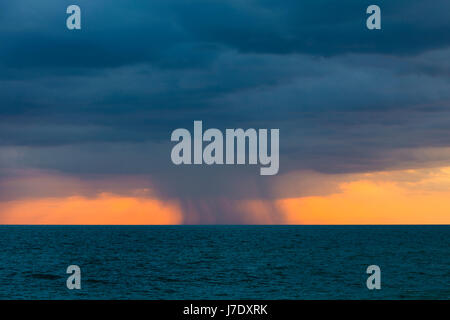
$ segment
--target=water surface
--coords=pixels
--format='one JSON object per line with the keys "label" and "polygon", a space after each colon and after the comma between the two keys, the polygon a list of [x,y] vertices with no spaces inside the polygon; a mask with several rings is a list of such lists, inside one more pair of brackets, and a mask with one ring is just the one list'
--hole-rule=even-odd
{"label": "water surface", "polygon": [[[0,299],[448,299],[450,295],[450,226],[0,226]],[[66,286],[66,267],[73,264],[79,265],[82,273],[82,290],[68,290]],[[366,267],[373,264],[380,265],[382,289],[370,291],[366,288]]]}

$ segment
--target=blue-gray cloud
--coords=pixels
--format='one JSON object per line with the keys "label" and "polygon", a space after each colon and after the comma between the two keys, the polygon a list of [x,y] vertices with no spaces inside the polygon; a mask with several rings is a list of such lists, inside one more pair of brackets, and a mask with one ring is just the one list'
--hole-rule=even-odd
{"label": "blue-gray cloud", "polygon": [[369,171],[401,167],[427,166],[439,158],[410,158],[397,151],[450,146],[450,4],[446,1],[378,1],[382,11],[382,31],[368,31],[365,27],[365,9],[370,3],[358,1],[132,1],[77,1],[83,12],[82,31],[65,30],[65,9],[71,2],[35,1],[0,2],[0,43],[0,150],[8,155],[0,157],[0,176],[18,168],[50,170],[81,177],[96,175],[140,175],[146,177],[162,196],[181,198],[191,208],[196,208],[194,199],[201,197],[271,197],[270,186],[272,178],[258,176],[256,168],[190,168],[173,166],[170,160],[170,132],[179,127],[191,128],[194,120],[203,120],[205,127],[230,128],[240,127],[281,128],[281,175],[298,170],[313,170],[332,173]]}

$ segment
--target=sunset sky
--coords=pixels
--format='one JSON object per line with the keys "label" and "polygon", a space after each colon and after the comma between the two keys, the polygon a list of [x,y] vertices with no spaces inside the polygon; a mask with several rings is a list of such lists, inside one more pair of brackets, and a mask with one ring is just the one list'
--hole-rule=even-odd
{"label": "sunset sky", "polygon": [[[382,11],[382,30],[368,31],[365,25],[367,2],[356,0],[342,2],[330,1],[199,1],[163,0],[141,1],[75,1],[82,9],[82,30],[70,31],[65,27],[66,9],[73,1],[0,1],[0,224],[450,224],[450,34],[450,1],[376,1]],[[205,128],[280,128],[280,171],[276,176],[259,176],[259,166],[176,166],[170,161],[171,132],[179,127],[192,130],[194,120],[202,120]]]}

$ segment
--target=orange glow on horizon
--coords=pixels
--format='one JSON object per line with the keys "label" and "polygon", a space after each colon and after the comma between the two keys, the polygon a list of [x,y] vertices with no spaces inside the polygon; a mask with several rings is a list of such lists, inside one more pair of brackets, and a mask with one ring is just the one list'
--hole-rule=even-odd
{"label": "orange glow on horizon", "polygon": [[0,224],[24,224],[79,225],[156,225],[179,224],[182,222],[182,215],[180,210],[175,204],[167,203],[153,199],[139,198],[120,196],[116,196],[109,194],[102,194],[96,198],[87,198],[79,196],[75,196],[63,198],[52,198],[36,199],[13,201],[0,204]]}
{"label": "orange glow on horizon", "polygon": [[[308,178],[306,174],[288,175],[289,180],[280,179],[279,188],[290,191],[292,196],[283,199],[281,195],[274,199],[245,199],[241,200],[221,199],[224,208],[240,214],[238,223],[261,224],[450,224],[450,167],[399,170],[357,174],[337,175],[316,174]],[[136,192],[127,196],[110,193],[102,193],[93,198],[80,195],[25,198],[10,201],[0,202],[0,224],[54,224],[95,225],[164,225],[181,224],[186,221],[185,213],[176,201],[165,201]],[[38,185],[25,180],[16,183],[15,188],[23,186],[34,187]],[[48,181],[58,182],[61,177],[53,176]],[[215,223],[214,216],[210,222],[201,220],[195,223]],[[313,193],[296,196],[305,190]],[[56,185],[47,183],[42,186],[50,186]]]}
{"label": "orange glow on horizon", "polygon": [[[329,195],[284,199],[278,201],[278,206],[285,216],[286,224],[450,224],[450,168],[441,168],[441,169],[426,173],[422,178],[416,181],[408,181],[412,175],[416,176],[421,173],[415,170],[409,170],[393,172],[382,172],[370,174],[365,174],[363,179],[339,184],[340,191]],[[391,180],[395,176],[396,180]]]}

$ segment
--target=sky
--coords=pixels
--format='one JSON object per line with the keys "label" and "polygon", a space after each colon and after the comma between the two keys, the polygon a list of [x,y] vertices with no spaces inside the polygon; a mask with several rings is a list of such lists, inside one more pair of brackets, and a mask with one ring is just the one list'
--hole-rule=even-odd
{"label": "sky", "polygon": [[[425,1],[399,1],[264,0],[192,1],[172,0],[60,1],[0,0],[0,224],[450,224],[450,2],[445,0]],[[280,170],[276,176],[259,176],[259,166],[176,166],[171,161],[171,132],[179,127],[193,131],[194,120],[202,120],[204,128],[280,128]],[[73,3],[79,5],[82,13],[82,30],[66,29],[66,8]],[[366,29],[366,8],[373,3],[381,7],[382,30]]]}

